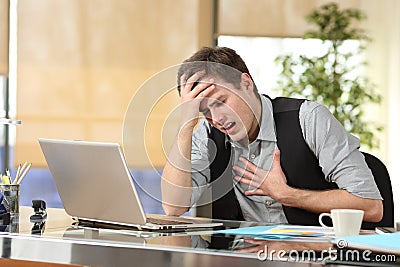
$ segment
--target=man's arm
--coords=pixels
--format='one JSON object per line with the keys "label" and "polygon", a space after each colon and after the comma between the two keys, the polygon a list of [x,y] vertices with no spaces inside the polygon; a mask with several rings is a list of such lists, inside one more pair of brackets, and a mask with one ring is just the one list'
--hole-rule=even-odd
{"label": "man's arm", "polygon": [[176,141],[171,150],[170,155],[164,168],[161,181],[162,201],[163,208],[167,215],[181,215],[189,209],[192,190],[191,167],[191,159],[192,137],[193,129],[190,127],[183,127],[179,132]]}
{"label": "man's arm", "polygon": [[364,221],[379,222],[383,215],[383,208],[382,201],[377,199],[370,199],[358,197],[342,189],[319,191],[299,189],[294,188],[287,185],[285,174],[283,172],[280,163],[280,151],[276,150],[274,154],[273,166],[271,170],[265,170],[258,167],[246,159],[240,157],[240,161],[246,166],[246,170],[238,166],[232,168],[239,174],[234,178],[240,182],[257,188],[245,192],[246,195],[268,195],[284,205],[304,209],[315,213],[328,212],[332,209],[337,208],[347,208],[364,210]]}
{"label": "man's arm", "polygon": [[199,115],[199,109],[200,103],[215,87],[212,79],[208,82],[201,82],[195,87],[192,86],[205,73],[199,72],[187,79],[183,74],[180,81],[181,87],[181,119],[180,128],[175,142],[171,150],[165,166],[163,170],[161,182],[162,200],[163,208],[167,215],[180,215],[189,210],[192,191],[192,165],[191,161],[192,141],[192,135],[197,123]]}
{"label": "man's arm", "polygon": [[287,185],[286,178],[280,166],[280,150],[275,151],[272,170],[263,170],[244,158],[240,159],[246,168],[234,167],[238,175],[236,179],[241,182],[257,189],[244,192],[248,195],[267,195],[284,205],[300,208],[316,213],[327,212],[335,208],[347,208],[364,210],[364,220],[373,222],[380,221],[383,215],[383,207],[380,195],[371,172],[363,159],[362,154],[358,151],[359,143],[358,139],[348,134],[343,127],[333,116],[326,107],[313,102],[306,101],[302,104],[299,114],[300,123],[305,141],[316,156],[327,180],[335,183],[342,189],[318,191],[293,188]]}
{"label": "man's arm", "polygon": [[343,208],[359,209],[364,211],[364,221],[374,222],[378,222],[382,219],[383,213],[383,205],[381,200],[361,198],[350,193],[342,189],[319,191],[303,190],[289,187],[286,193],[278,197],[283,205],[295,207],[307,210],[316,213],[328,212],[332,209]]}

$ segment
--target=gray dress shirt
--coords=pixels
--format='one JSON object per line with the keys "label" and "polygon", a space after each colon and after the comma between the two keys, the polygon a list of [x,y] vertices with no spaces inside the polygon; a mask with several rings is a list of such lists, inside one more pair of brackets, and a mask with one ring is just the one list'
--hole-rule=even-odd
{"label": "gray dress shirt", "polygon": [[[371,172],[365,162],[362,154],[358,149],[360,143],[358,139],[345,131],[341,124],[336,120],[326,107],[312,101],[306,101],[300,106],[299,119],[304,139],[317,158],[327,181],[335,182],[341,188],[359,197],[373,199],[382,199]],[[274,150],[277,146],[276,133],[271,101],[261,95],[262,111],[260,129],[257,139],[246,147],[227,139],[232,144],[233,164],[242,165],[238,160],[240,156],[245,157],[256,165],[266,170],[271,169]],[[210,169],[209,154],[207,146],[207,141],[210,125],[205,119],[201,119],[198,127],[193,134],[192,149],[192,180],[193,190],[191,200],[191,205],[195,204],[209,184],[210,178]],[[258,221],[270,223],[288,223],[281,204],[268,196],[245,196],[244,191],[248,190],[250,186],[235,182],[235,193],[240,204],[245,219],[251,221]]]}

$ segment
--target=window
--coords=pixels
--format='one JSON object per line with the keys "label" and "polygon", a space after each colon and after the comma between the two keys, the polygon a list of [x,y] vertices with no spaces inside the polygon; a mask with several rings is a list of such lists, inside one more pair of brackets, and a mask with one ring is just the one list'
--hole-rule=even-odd
{"label": "window", "polygon": [[[231,36],[221,35],[218,39],[218,46],[225,46],[234,49],[243,59],[246,63],[260,93],[268,94],[273,98],[280,95],[277,89],[277,81],[281,68],[275,64],[275,58],[280,55],[293,54],[294,56],[305,55],[308,57],[319,56],[326,52],[327,46],[321,40],[317,39],[287,38],[259,37],[253,37]],[[358,41],[352,40],[348,40],[343,44],[343,48],[348,52],[355,50],[360,45]],[[350,80],[362,72],[362,67],[356,67],[349,75]],[[353,66],[359,65],[363,58],[354,58],[347,63]]]}

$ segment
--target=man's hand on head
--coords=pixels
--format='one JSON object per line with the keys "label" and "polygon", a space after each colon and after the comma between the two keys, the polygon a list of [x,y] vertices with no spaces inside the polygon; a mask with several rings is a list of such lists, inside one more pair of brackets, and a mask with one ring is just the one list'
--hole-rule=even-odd
{"label": "man's hand on head", "polygon": [[203,99],[208,97],[211,92],[215,89],[214,80],[212,79],[206,80],[202,80],[205,74],[204,70],[196,73],[187,79],[186,75],[182,75],[180,79],[181,93],[180,97],[182,106],[182,124],[194,128],[198,120],[200,104]]}

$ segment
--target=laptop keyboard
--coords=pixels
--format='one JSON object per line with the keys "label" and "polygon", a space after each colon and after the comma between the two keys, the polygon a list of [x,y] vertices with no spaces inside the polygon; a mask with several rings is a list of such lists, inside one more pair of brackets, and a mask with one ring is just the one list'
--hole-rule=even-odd
{"label": "laptop keyboard", "polygon": [[150,223],[158,225],[178,225],[187,224],[191,224],[190,222],[186,222],[170,220],[166,219],[148,218],[146,219],[147,223]]}

